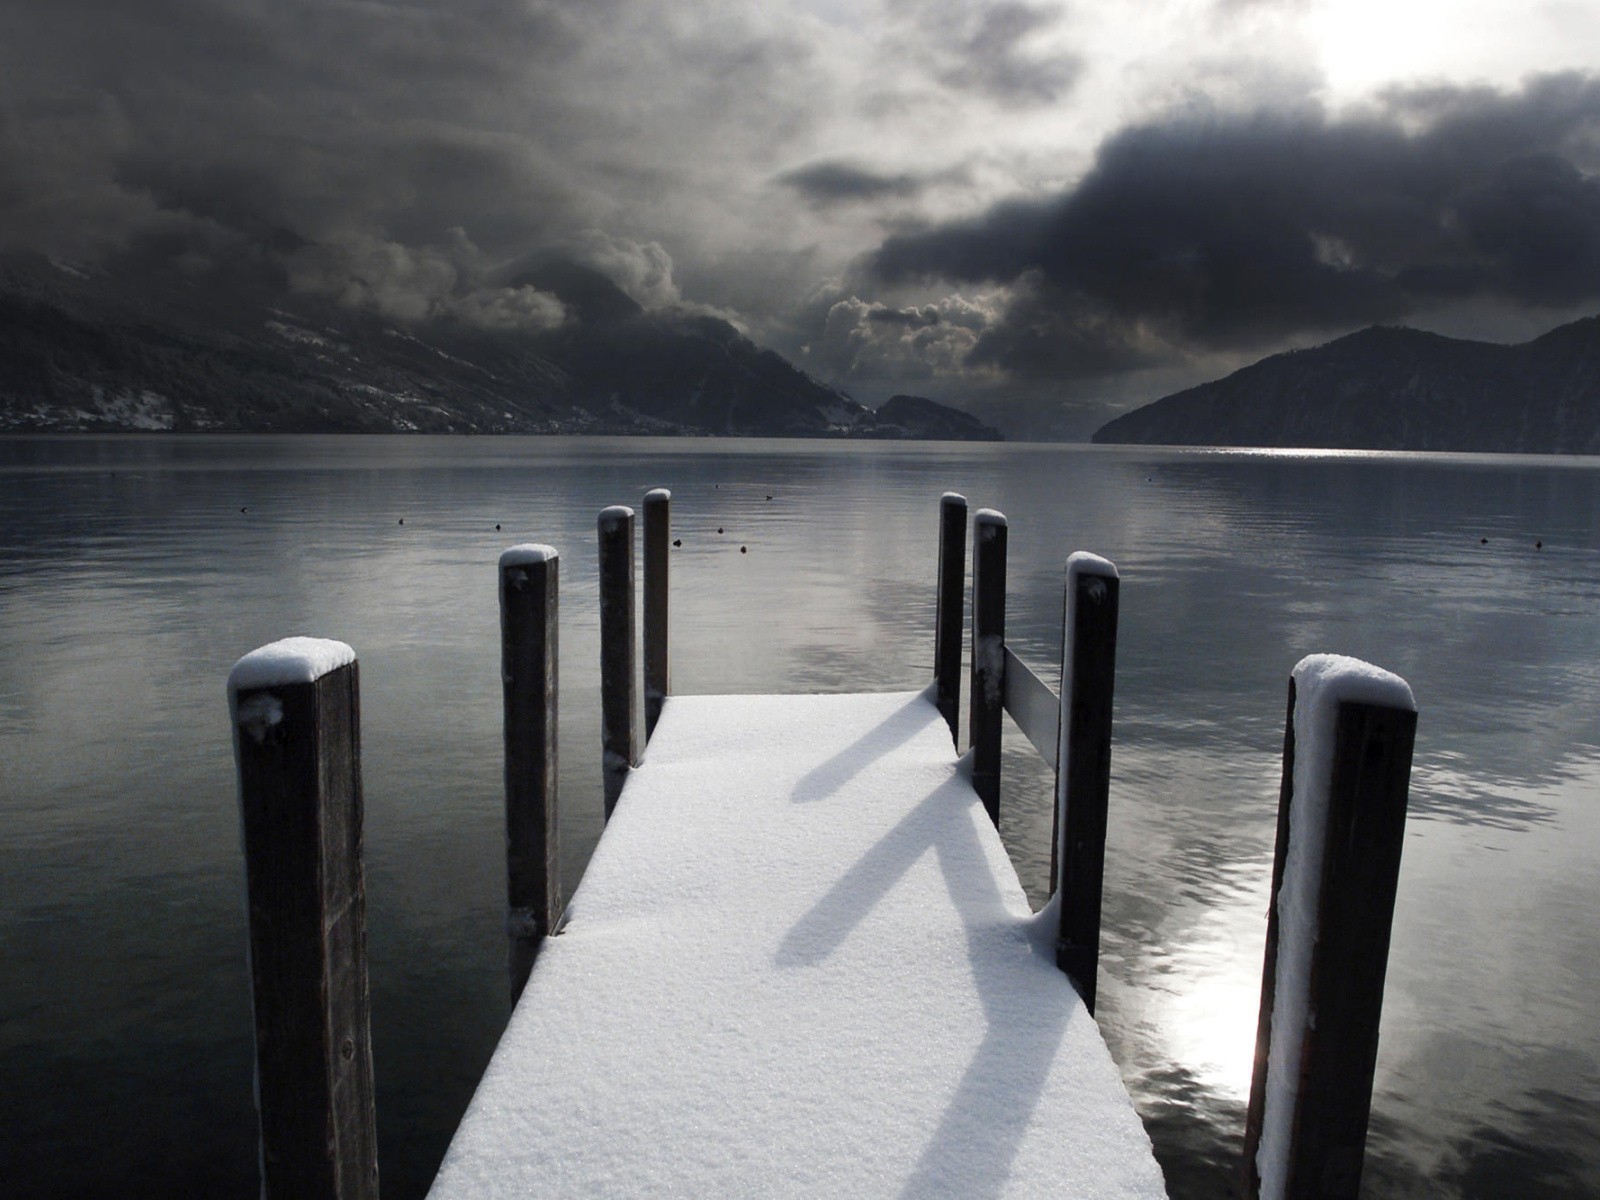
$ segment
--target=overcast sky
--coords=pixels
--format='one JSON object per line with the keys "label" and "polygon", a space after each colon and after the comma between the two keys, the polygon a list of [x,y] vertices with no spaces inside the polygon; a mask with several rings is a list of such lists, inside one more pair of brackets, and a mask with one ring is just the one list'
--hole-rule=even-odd
{"label": "overcast sky", "polygon": [[0,240],[84,263],[112,254],[167,255],[192,270],[253,255],[282,263],[297,287],[404,316],[433,311],[518,313],[533,326],[560,318],[559,306],[506,287],[508,263],[554,248],[604,270],[647,306],[685,304],[720,313],[815,374],[871,403],[905,390],[956,402],[1008,396],[1024,403],[1128,406],[1279,350],[1382,321],[1514,341],[1600,307],[1600,73],[1600,5],[1591,0],[1223,0],[1161,3],[940,0],[418,0],[0,0]]}

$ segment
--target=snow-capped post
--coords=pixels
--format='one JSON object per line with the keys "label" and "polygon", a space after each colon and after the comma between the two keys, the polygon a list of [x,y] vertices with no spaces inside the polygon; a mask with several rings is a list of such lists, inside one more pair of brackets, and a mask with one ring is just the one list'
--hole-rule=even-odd
{"label": "snow-capped post", "polygon": [[966,497],[952,491],[941,496],[934,663],[937,706],[950,728],[953,740],[959,748],[960,677],[967,508]]}
{"label": "snow-capped post", "polygon": [[601,511],[598,518],[604,816],[609,819],[628,775],[637,758],[635,726],[637,709],[635,641],[636,611],[634,573],[634,510],[625,506],[610,506]]}
{"label": "snow-capped post", "polygon": [[1399,677],[1350,657],[1315,655],[1302,660],[1292,673],[1256,1049],[1245,1136],[1244,1193],[1253,1200],[1357,1197],[1362,1171],[1388,950],[1403,838],[1417,713],[1410,687]]}
{"label": "snow-capped post", "polygon": [[1110,772],[1112,715],[1119,594],[1119,573],[1112,562],[1082,551],[1069,556],[1066,572],[1054,839],[1050,883],[1060,893],[1057,963],[1073,982],[1091,1016],[1095,1009]]}
{"label": "snow-capped post", "polygon": [[992,509],[980,509],[973,516],[973,597],[969,735],[973,755],[972,783],[992,821],[998,826],[1004,677],[1007,521],[1004,515]]}
{"label": "snow-capped post", "polygon": [[557,770],[558,764],[558,606],[559,558],[552,546],[529,544],[508,548],[499,559],[499,595],[502,641],[503,722],[508,901],[507,924],[512,1001],[520,996],[543,938],[551,932],[560,912]]}
{"label": "snow-capped post", "polygon": [[359,756],[358,667],[352,650],[341,642],[297,636],[259,648],[235,663],[228,680],[246,872],[249,964],[253,993],[262,1196],[267,1200],[376,1200],[378,1189],[362,852],[363,800]]}
{"label": "snow-capped post", "polygon": [[669,587],[670,491],[664,488],[650,490],[644,497],[644,557],[643,570],[644,604],[643,628],[645,737],[647,743],[654,730],[666,697],[670,692],[669,649]]}

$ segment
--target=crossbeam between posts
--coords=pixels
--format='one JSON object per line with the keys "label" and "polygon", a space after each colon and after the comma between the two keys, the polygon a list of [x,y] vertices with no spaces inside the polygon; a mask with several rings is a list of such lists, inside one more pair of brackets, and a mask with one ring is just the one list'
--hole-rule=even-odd
{"label": "crossbeam between posts", "polygon": [[602,763],[604,786],[604,816],[609,820],[629,772],[638,760],[635,726],[638,709],[635,642],[636,616],[634,561],[634,511],[625,505],[605,508],[598,517],[602,719]]}
{"label": "crossbeam between posts", "polygon": [[1007,520],[1001,512],[982,508],[973,516],[973,577],[971,675],[969,710],[969,733],[972,755],[972,783],[992,821],[998,828],[1003,706],[1004,702]]}

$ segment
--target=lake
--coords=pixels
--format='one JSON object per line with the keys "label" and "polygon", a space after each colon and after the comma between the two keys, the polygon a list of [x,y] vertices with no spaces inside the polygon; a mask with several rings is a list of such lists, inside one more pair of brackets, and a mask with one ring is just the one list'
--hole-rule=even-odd
{"label": "lake", "polygon": [[[1059,660],[1062,564],[1078,548],[1112,557],[1123,575],[1099,1019],[1178,1197],[1228,1196],[1235,1184],[1255,1029],[1289,671],[1302,655],[1329,650],[1366,658],[1410,681],[1421,709],[1365,1176],[1370,1197],[1565,1197],[1600,1194],[1600,930],[1600,459],[1349,453],[1264,453],[1060,446],[619,439],[150,437],[0,438],[0,1175],[7,1196],[244,1196],[257,1190],[243,878],[225,679],[233,660],[258,645],[297,632],[347,640],[361,659],[370,957],[382,1187],[391,1199],[422,1195],[507,1017],[496,560],[506,545],[548,541],[561,552],[563,866],[571,889],[601,828],[595,515],[656,485],[673,489],[673,684],[678,693],[915,688],[931,676],[938,496],[948,488],[1011,518],[1008,641],[1039,670]],[[1008,730],[1001,833],[1036,904],[1048,869],[1049,776],[1015,729]]]}

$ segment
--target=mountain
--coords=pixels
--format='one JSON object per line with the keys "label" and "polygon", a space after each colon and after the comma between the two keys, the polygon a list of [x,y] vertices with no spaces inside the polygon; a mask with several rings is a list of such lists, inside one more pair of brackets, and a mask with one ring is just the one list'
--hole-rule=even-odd
{"label": "mountain", "polygon": [[928,437],[988,436],[987,427],[937,403],[887,432],[871,410],[751,341],[725,320],[681,309],[647,311],[605,275],[576,263],[552,258],[526,265],[501,285],[559,299],[567,319],[521,327],[497,319],[473,321],[448,310],[408,321],[294,290],[270,265],[243,265],[221,277],[189,278],[176,271],[87,270],[34,257],[0,262],[0,431],[127,430],[286,432],[612,433],[719,436]]}
{"label": "mountain", "polygon": [[1372,327],[1315,348],[1275,355],[1218,380],[1174,394],[1108,422],[1092,435],[1095,443],[1122,443],[1600,454],[1600,317],[1590,317],[1558,328],[1525,344],[1503,345],[1455,339],[1407,328]]}
{"label": "mountain", "polygon": [[1002,441],[1004,437],[998,430],[982,422],[976,417],[920,396],[900,394],[893,396],[875,411],[875,436],[921,439]]}

